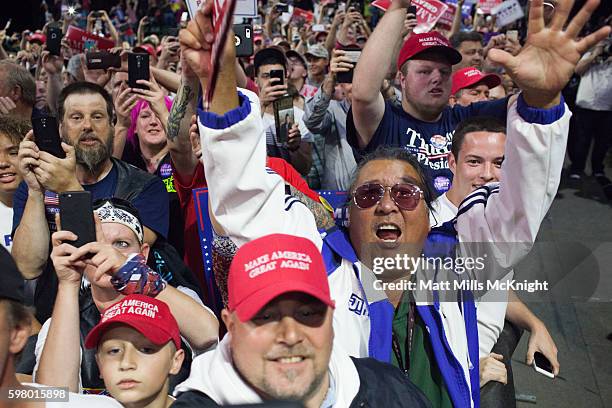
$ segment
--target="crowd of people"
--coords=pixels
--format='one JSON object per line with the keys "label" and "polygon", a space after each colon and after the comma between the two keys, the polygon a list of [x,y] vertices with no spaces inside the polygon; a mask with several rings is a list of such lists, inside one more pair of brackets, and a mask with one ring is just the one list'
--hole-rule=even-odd
{"label": "crowd of people", "polygon": [[[568,180],[581,184],[590,153],[590,173],[612,201],[612,184],[604,171],[612,130],[612,54],[611,17],[592,19],[600,0],[588,0],[576,9],[573,0],[532,0],[523,5],[526,17],[503,26],[477,1],[457,0],[450,28],[440,24],[424,29],[410,0],[391,0],[385,11],[364,2],[258,2],[258,16],[248,21],[253,54],[237,56],[236,39],[230,34],[215,64],[210,60],[214,40],[212,0],[190,9],[184,1],[123,0],[108,10],[93,10],[88,0],[43,2],[44,28],[10,34],[10,23],[0,34],[0,265],[0,406],[137,407],[200,407],[255,404],[292,407],[516,407],[511,358],[524,330],[529,337],[526,363],[531,365],[537,352],[550,362],[550,376],[560,371],[556,345],[547,328],[511,286],[491,291],[491,283],[512,282],[516,264],[528,255],[559,187],[567,148],[569,159]],[[70,230],[62,199],[86,191],[92,207],[71,209],[91,222],[92,238],[82,241],[86,229]],[[41,126],[57,127],[62,144],[54,152],[43,139]],[[146,79],[133,79],[132,54],[147,55]],[[208,213],[202,212],[192,191],[207,188]],[[341,205],[331,206],[321,191],[332,191],[343,198]],[[202,101],[211,84],[211,66],[218,69],[210,103]],[[213,242],[202,241],[200,229],[211,223]],[[102,67],[92,64],[92,55],[110,62]],[[59,31],[63,39],[54,46],[49,39]],[[202,255],[210,245],[212,260]]]}

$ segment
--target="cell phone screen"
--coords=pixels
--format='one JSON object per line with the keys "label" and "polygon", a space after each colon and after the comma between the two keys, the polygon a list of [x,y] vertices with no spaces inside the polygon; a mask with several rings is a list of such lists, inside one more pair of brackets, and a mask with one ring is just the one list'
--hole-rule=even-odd
{"label": "cell phone screen", "polygon": [[417,11],[417,7],[413,5],[412,5],[408,7],[408,11],[407,11],[408,13],[416,15]]}
{"label": "cell phone screen", "polygon": [[548,372],[553,373],[553,369],[551,364],[549,360],[541,353],[537,351],[534,355],[534,360],[537,367],[543,370]]}
{"label": "cell phone screen", "polygon": [[269,74],[270,76],[270,78],[279,78],[280,80],[281,81],[276,81],[271,84],[276,85],[283,85],[284,83],[284,71],[282,70],[271,70]]}

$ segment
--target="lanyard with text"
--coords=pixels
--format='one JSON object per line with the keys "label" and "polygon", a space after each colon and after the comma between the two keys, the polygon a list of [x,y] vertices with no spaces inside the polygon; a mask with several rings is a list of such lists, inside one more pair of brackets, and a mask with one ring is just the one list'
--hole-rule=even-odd
{"label": "lanyard with text", "polygon": [[412,344],[415,321],[415,312],[416,314],[415,302],[412,296],[412,293],[409,294],[409,303],[408,324],[406,342],[405,347],[406,355],[404,360],[402,357],[401,350],[398,339],[395,333],[392,334],[392,343],[393,351],[399,367],[405,374],[409,374],[410,364],[410,357],[412,349]]}

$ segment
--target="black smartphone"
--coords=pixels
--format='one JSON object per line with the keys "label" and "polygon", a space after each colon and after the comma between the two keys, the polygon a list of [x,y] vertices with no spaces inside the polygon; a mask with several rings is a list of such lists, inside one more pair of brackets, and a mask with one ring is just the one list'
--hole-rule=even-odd
{"label": "black smartphone", "polygon": [[128,56],[128,83],[131,88],[135,88],[148,89],[147,85],[138,84],[136,81],[141,79],[149,81],[149,54],[130,53]]}
{"label": "black smartphone", "polygon": [[86,53],[86,65],[89,70],[96,69],[107,69],[111,67],[117,68],[121,68],[121,57],[119,53],[111,53],[107,51],[101,51],[97,52],[90,52]]}
{"label": "black smartphone", "polygon": [[254,50],[253,45],[253,30],[251,24],[235,24],[233,27],[235,37],[236,53],[236,57],[245,57],[253,55]]}
{"label": "black smartphone", "polygon": [[289,131],[295,122],[293,104],[293,97],[289,95],[286,95],[273,102],[275,124],[276,130],[276,141],[284,145],[287,141]]}
{"label": "black smartphone", "polygon": [[71,242],[74,247],[80,247],[90,242],[96,242],[95,224],[93,216],[92,201],[91,193],[87,191],[67,191],[59,194],[59,198],[60,218],[62,230],[73,232],[77,236],[77,240]]}
{"label": "black smartphone", "polygon": [[535,371],[546,376],[550,378],[554,378],[554,374],[552,365],[548,359],[540,352],[535,352],[534,357],[533,364]]}
{"label": "black smartphone", "polygon": [[46,49],[53,55],[59,56],[61,50],[62,30],[57,27],[49,27],[47,31],[46,44]]}
{"label": "black smartphone", "polygon": [[93,11],[91,14],[92,17],[95,18],[101,18],[103,16],[103,12],[101,11]]}
{"label": "black smartphone", "polygon": [[65,158],[65,153],[61,146],[61,139],[57,122],[55,117],[49,116],[41,116],[32,119],[32,125],[34,136],[34,140],[39,149],[49,153],[59,158]]}
{"label": "black smartphone", "polygon": [[407,10],[407,13],[412,14],[416,16],[417,10],[417,6],[415,5],[410,5]]}
{"label": "black smartphone", "polygon": [[346,72],[341,72],[337,73],[336,78],[337,83],[352,83],[353,79],[354,69],[361,55],[362,50],[358,48],[342,48],[345,52],[345,57],[349,58],[353,64],[353,68]]}
{"label": "black smartphone", "polygon": [[284,70],[280,69],[282,70],[271,70],[269,73],[270,78],[278,78],[280,81],[271,82],[271,85],[283,85],[284,83],[284,76],[285,78]]}
{"label": "black smartphone", "polygon": [[284,13],[289,11],[289,7],[288,4],[284,3],[278,3],[275,5],[275,9],[280,13]]}

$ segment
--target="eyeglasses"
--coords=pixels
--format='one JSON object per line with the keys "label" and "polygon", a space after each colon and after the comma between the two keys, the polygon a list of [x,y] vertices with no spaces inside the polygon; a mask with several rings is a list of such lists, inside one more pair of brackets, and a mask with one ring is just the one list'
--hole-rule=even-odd
{"label": "eyeglasses", "polygon": [[422,189],[416,185],[409,183],[398,183],[392,186],[384,186],[378,183],[367,183],[356,188],[352,195],[355,205],[361,209],[366,209],[378,204],[382,199],[386,190],[390,190],[390,196],[395,204],[401,209],[411,211],[415,209],[418,205],[423,193]]}

